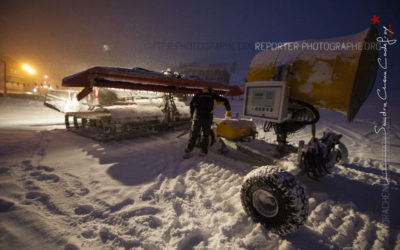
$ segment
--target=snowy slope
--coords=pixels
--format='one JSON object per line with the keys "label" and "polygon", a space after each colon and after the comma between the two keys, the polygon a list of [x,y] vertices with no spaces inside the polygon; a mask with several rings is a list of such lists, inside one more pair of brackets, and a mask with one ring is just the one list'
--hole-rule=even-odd
{"label": "snowy slope", "polygon": [[[63,115],[34,101],[0,98],[0,249],[122,249],[126,248],[161,249],[339,249],[346,247],[365,249],[400,248],[400,216],[394,212],[400,210],[398,184],[400,180],[399,130],[396,124],[392,124],[389,136],[389,162],[391,185],[390,208],[391,212],[390,227],[386,227],[381,219],[382,211],[382,136],[374,134],[373,121],[361,117],[348,126],[343,115],[323,110],[318,130],[321,134],[324,128],[341,133],[350,153],[350,162],[336,167],[332,174],[317,182],[304,177],[299,178],[306,188],[310,197],[310,215],[306,224],[297,232],[285,237],[274,235],[248,219],[241,207],[239,193],[243,177],[253,168],[248,164],[219,155],[214,147],[205,158],[196,156],[187,160],[181,160],[187,137],[176,138],[180,132],[172,132],[159,135],[131,140],[100,143],[66,131],[63,125]],[[291,137],[291,142],[296,144],[299,139],[308,140],[308,129]],[[233,113],[241,112],[241,101],[232,101]],[[269,141],[275,141],[271,133],[260,133],[259,137]],[[289,156],[285,164],[292,168],[294,164]],[[217,109],[216,114],[222,114],[223,109]]]}

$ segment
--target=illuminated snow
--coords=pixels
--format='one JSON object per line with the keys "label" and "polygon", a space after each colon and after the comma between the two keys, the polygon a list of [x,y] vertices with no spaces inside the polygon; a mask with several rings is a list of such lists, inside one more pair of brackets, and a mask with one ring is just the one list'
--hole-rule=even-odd
{"label": "illuminated snow", "polygon": [[[297,232],[285,237],[274,235],[253,222],[245,215],[240,203],[240,188],[244,177],[251,169],[251,165],[220,155],[215,145],[206,157],[198,157],[196,148],[194,158],[182,161],[187,135],[177,138],[181,131],[130,140],[101,143],[66,131],[63,124],[63,114],[50,109],[35,101],[0,98],[0,234],[2,238],[0,248],[5,249],[95,249],[141,248],[148,249],[312,249],[342,248],[380,249],[389,247],[388,237],[389,232],[393,238],[392,246],[400,243],[398,229],[398,217],[394,212],[390,232],[381,221],[381,202],[382,138],[374,133],[370,121],[358,119],[348,126],[343,115],[324,111],[318,127],[318,137],[325,128],[341,134],[350,154],[350,163],[336,167],[331,174],[317,182],[304,177],[298,178],[306,186],[310,199],[310,215],[305,225]],[[399,200],[395,197],[400,179],[400,171],[390,165],[392,184],[391,211],[399,211]],[[306,129],[290,137],[290,142],[296,145],[299,139],[308,140],[310,130]],[[275,137],[270,133],[261,132],[262,124],[258,123],[259,138],[274,143]],[[399,145],[399,130],[394,126],[389,139],[391,145]],[[294,157],[289,157],[281,163],[286,169],[296,169]],[[393,147],[389,155],[391,162],[398,165],[400,158]],[[240,112],[242,103],[234,100],[232,104],[233,113]],[[216,110],[217,116],[223,114],[223,110]]]}

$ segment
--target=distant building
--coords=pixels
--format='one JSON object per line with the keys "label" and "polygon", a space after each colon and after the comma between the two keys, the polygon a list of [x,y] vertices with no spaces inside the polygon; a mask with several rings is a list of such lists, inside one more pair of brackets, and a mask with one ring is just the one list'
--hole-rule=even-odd
{"label": "distant building", "polygon": [[213,81],[226,84],[229,84],[230,80],[230,74],[226,64],[214,64],[202,65],[195,63],[191,63],[187,64],[181,64],[178,66],[173,68],[173,70],[187,76],[197,77],[202,80],[209,81]]}
{"label": "distant building", "polygon": [[[10,57],[0,54],[1,63],[0,66],[0,81],[1,83],[0,88],[0,92],[3,92],[4,88],[4,73],[6,73],[6,81],[7,81],[6,85],[8,93],[23,93],[32,91],[36,86],[35,79],[31,76],[27,74],[22,70],[21,66],[22,64],[15,60]],[[6,72],[4,72],[4,62],[6,66]]]}

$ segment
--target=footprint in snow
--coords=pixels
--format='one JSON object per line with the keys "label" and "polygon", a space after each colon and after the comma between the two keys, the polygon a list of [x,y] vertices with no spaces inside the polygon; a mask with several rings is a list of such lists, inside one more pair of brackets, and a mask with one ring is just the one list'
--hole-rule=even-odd
{"label": "footprint in snow", "polygon": [[115,234],[110,232],[111,231],[107,228],[102,228],[99,232],[99,236],[102,242],[105,243],[108,241],[113,241],[113,245],[118,245],[122,248],[129,249],[135,248],[140,246],[140,242],[138,240],[124,239],[119,237]]}
{"label": "footprint in snow", "polygon": [[116,212],[120,210],[124,207],[125,207],[134,203],[134,200],[130,198],[128,198],[124,200],[112,206],[111,206],[106,210],[108,210],[113,213],[114,212]]}
{"label": "footprint in snow", "polygon": [[3,174],[7,174],[9,172],[10,168],[8,167],[0,167],[0,175]]}
{"label": "footprint in snow", "polygon": [[25,160],[21,162],[22,166],[24,169],[24,171],[29,171],[34,169],[34,167],[31,162],[30,160]]}
{"label": "footprint in snow", "polygon": [[58,215],[65,215],[65,213],[60,210],[50,199],[50,196],[44,193],[39,192],[35,191],[31,191],[33,192],[28,192],[25,197],[26,199],[34,201],[37,201],[41,203],[51,212]]}
{"label": "footprint in snow", "polygon": [[60,179],[58,175],[54,174],[49,174],[43,173],[40,171],[36,171],[30,174],[30,176],[31,176],[35,179],[39,181],[49,181],[58,182]]}
{"label": "footprint in snow", "polygon": [[154,229],[162,226],[163,225],[162,220],[155,216],[149,215],[151,216],[143,216],[139,218],[136,222],[143,225],[148,226],[150,228]]}
{"label": "footprint in snow", "polygon": [[24,169],[24,171],[28,171],[37,170],[33,172],[29,175],[31,176],[37,180],[41,181],[45,181],[50,180],[54,182],[58,182],[60,179],[60,177],[54,174],[51,174],[43,173],[43,171],[46,172],[53,172],[54,170],[54,168],[40,165],[36,167],[33,166],[30,160],[25,160],[21,162],[21,163]]}
{"label": "footprint in snow", "polygon": [[81,205],[79,206],[74,209],[74,213],[77,215],[83,215],[88,214],[92,212],[94,208],[90,205]]}
{"label": "footprint in snow", "polygon": [[84,185],[78,180],[73,180],[72,185],[76,191],[74,192],[71,190],[72,193],[75,193],[81,196],[85,196],[86,195],[90,193],[88,192],[90,192],[88,188],[84,187]]}
{"label": "footprint in snow", "polygon": [[14,203],[0,198],[0,212],[6,212],[12,210],[14,206]]}
{"label": "footprint in snow", "polygon": [[89,193],[89,189],[85,188],[80,188],[78,192],[77,193],[78,195],[83,196],[87,195]]}
{"label": "footprint in snow", "polygon": [[75,195],[76,194],[80,196],[85,196],[90,193],[89,189],[85,188],[80,188],[74,192],[75,191],[71,190],[68,189],[63,192],[66,194],[63,194],[67,197],[71,197]]}
{"label": "footprint in snow", "polygon": [[73,244],[67,244],[64,248],[64,250],[79,250],[79,248]]}
{"label": "footprint in snow", "polygon": [[84,230],[81,234],[84,238],[88,239],[92,239],[96,237],[96,235],[94,231],[95,230],[86,230],[85,232]]}
{"label": "footprint in snow", "polygon": [[35,168],[38,170],[43,170],[47,172],[53,172],[54,170],[54,168],[46,166],[42,166],[40,165]]}
{"label": "footprint in snow", "polygon": [[28,180],[24,182],[24,188],[28,190],[29,191],[36,191],[40,189],[39,187],[34,184],[34,181],[30,180]]}

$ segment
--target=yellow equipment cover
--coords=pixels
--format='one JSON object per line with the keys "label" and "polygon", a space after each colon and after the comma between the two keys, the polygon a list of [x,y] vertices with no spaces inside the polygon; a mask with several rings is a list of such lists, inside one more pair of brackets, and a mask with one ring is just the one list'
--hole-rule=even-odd
{"label": "yellow equipment cover", "polygon": [[218,123],[217,130],[217,135],[221,137],[227,138],[231,140],[236,140],[245,137],[250,136],[254,136],[256,132],[256,126],[253,121],[247,120],[230,119],[226,119]]}
{"label": "yellow equipment cover", "polygon": [[248,82],[265,81],[272,81],[277,66],[282,65],[289,65],[290,71],[287,78],[287,81],[290,88],[290,98],[300,100],[308,103],[318,108],[324,108],[340,112],[347,114],[347,119],[350,123],[356,115],[361,106],[367,98],[373,88],[376,79],[378,50],[376,40],[378,36],[378,32],[376,26],[372,26],[362,32],[347,36],[322,40],[307,40],[287,43],[282,46],[258,53],[253,59],[248,70]]}

